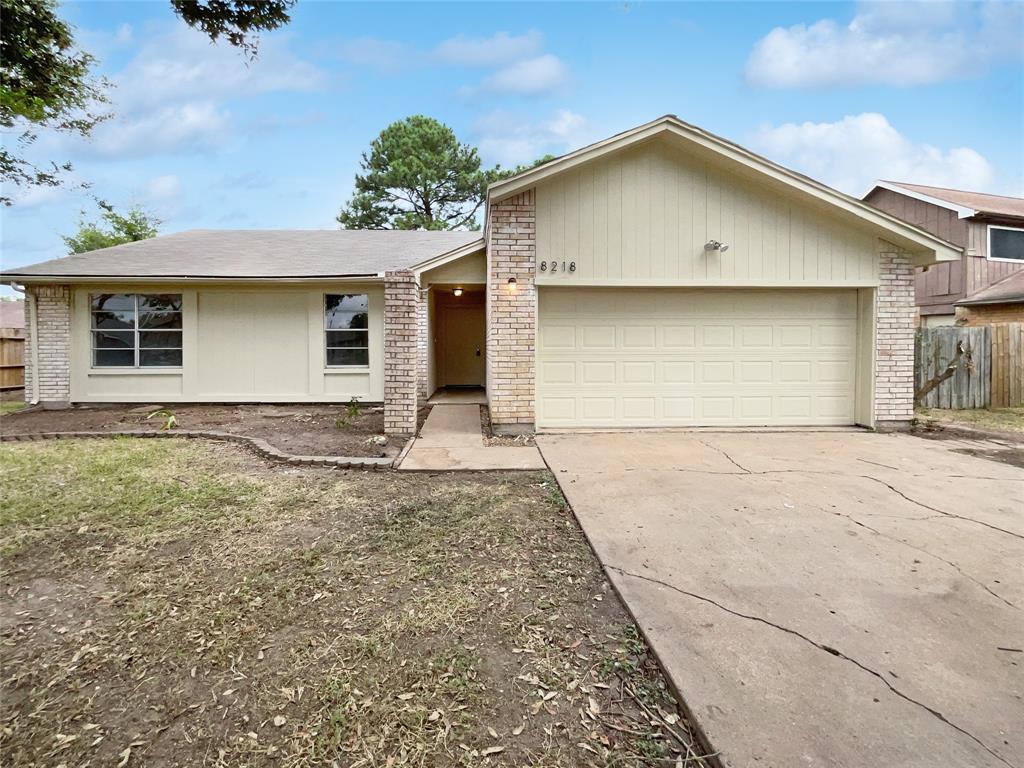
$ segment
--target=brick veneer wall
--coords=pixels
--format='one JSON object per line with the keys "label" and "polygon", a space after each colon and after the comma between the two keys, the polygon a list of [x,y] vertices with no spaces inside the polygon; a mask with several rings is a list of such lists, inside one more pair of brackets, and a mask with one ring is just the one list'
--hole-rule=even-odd
{"label": "brick veneer wall", "polygon": [[[534,423],[534,358],[536,323],[536,290],[534,282],[536,254],[535,229],[535,195],[532,189],[491,205],[488,212],[488,295],[487,300],[488,366],[487,387],[492,425],[499,431],[514,432],[531,430]],[[509,277],[516,279],[514,288],[508,284]]]}
{"label": "brick veneer wall", "polygon": [[385,273],[384,342],[384,425],[386,434],[399,435],[415,434],[417,417],[417,399],[419,315],[418,301],[419,293],[414,274],[406,270]]}
{"label": "brick veneer wall", "polygon": [[417,398],[420,403],[425,403],[429,396],[428,387],[428,365],[429,339],[428,310],[429,291],[420,289],[417,293],[417,324],[418,328],[417,345]]}
{"label": "brick veneer wall", "polygon": [[70,402],[70,326],[71,322],[70,289],[65,285],[30,287],[26,289],[27,298],[26,311],[32,314],[34,302],[38,335],[37,354],[39,370],[34,370],[33,344],[37,343],[32,337],[32,324],[26,317],[25,380],[25,396],[30,399],[36,394],[35,387],[38,380],[38,400],[45,404],[65,405]]}
{"label": "brick veneer wall", "polygon": [[908,257],[896,247],[883,243],[879,267],[880,282],[876,297],[876,351],[874,412],[877,428],[890,429],[906,426],[914,417],[913,391],[914,387],[915,302],[914,291],[914,270]]}

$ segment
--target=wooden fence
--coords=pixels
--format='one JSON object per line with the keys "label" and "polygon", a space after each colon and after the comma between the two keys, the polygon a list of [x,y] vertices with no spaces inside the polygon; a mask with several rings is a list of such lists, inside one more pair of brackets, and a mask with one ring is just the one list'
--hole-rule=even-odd
{"label": "wooden fence", "polygon": [[[935,408],[972,408],[1024,406],[1024,323],[1006,323],[988,326],[923,328],[917,332],[915,351],[915,390],[919,391],[930,380],[946,371],[952,361],[958,362],[953,374],[924,396],[919,405]],[[962,345],[963,354],[957,359],[958,345]]]}
{"label": "wooden fence", "polygon": [[19,334],[22,332],[11,329],[0,329],[0,390],[18,389],[24,387],[24,361],[25,339]]}

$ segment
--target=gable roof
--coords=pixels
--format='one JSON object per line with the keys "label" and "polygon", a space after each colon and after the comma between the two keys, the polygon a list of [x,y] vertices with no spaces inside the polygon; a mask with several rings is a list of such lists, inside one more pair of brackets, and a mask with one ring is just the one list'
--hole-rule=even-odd
{"label": "gable roof", "polygon": [[957,212],[959,219],[982,215],[996,216],[1024,217],[1024,198],[997,195],[901,182],[881,180],[863,197],[867,198],[875,189],[886,189]]}
{"label": "gable roof", "polygon": [[375,277],[386,271],[411,268],[455,250],[461,251],[475,243],[484,247],[480,232],[365,230],[192,230],[111,247],[3,271],[0,279],[18,281],[48,278],[245,279],[275,278],[282,279],[359,277]]}
{"label": "gable roof", "polygon": [[1018,270],[972,295],[968,298],[956,302],[957,306],[1014,303],[1024,303],[1024,270]]}
{"label": "gable roof", "polygon": [[963,249],[920,228],[879,210],[856,198],[833,189],[822,183],[777,164],[734,143],[681,120],[677,116],[668,114],[490,185],[488,191],[488,202],[500,200],[532,187],[550,177],[565,172],[610,153],[662,136],[673,136],[685,142],[687,146],[717,160],[734,171],[754,172],[804,198],[828,204],[839,214],[854,218],[876,230],[881,237],[907,250],[918,265],[960,259]]}

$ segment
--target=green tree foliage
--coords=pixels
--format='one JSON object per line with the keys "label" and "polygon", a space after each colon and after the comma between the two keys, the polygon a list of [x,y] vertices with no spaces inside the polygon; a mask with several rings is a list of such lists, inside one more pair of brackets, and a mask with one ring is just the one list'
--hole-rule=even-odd
{"label": "green tree foliage", "polygon": [[[85,136],[106,116],[93,111],[106,100],[103,92],[106,82],[90,76],[94,58],[76,49],[71,28],[55,15],[56,3],[52,0],[0,0],[0,130],[15,136],[0,149],[0,182],[17,187],[56,186],[61,183],[63,173],[72,169],[68,162],[38,166],[23,157],[25,150],[36,139],[40,128]],[[11,206],[12,198],[0,192],[0,203]]]}
{"label": "green tree foliage", "polygon": [[256,36],[260,31],[269,31],[283,26],[290,21],[289,9],[295,4],[295,0],[206,0],[202,3],[195,0],[171,0],[172,7],[176,14],[191,27],[201,30],[214,41],[223,37],[232,45],[255,57],[257,47]]}
{"label": "green tree foliage", "polygon": [[126,214],[118,214],[109,203],[98,201],[101,212],[101,222],[93,222],[81,221],[77,234],[62,237],[70,255],[78,254],[125,243],[156,237],[161,222],[137,206],[130,208]]}
{"label": "green tree foliage", "polygon": [[[451,128],[432,118],[417,115],[389,124],[372,143],[369,152],[362,155],[361,172],[355,176],[355,193],[336,218],[344,229],[421,229],[430,230],[479,229],[476,215],[484,202],[489,184],[525,169],[523,165],[515,169],[483,169],[476,149],[458,141]],[[549,154],[533,165],[552,159]]]}

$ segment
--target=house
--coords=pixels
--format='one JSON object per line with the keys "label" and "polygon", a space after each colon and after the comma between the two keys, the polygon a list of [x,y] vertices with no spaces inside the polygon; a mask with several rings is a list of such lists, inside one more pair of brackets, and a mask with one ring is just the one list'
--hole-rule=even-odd
{"label": "house", "polygon": [[322,402],[384,401],[386,430],[397,435],[415,431],[417,404],[439,387],[484,384],[494,427],[503,432],[558,428],[720,425],[861,425],[885,429],[905,424],[913,417],[913,269],[960,260],[962,250],[944,239],[669,115],[496,183],[489,188],[484,233],[359,231],[192,231],[8,270],[1,279],[23,285],[29,300],[29,399],[50,403],[121,401],[156,403],[226,401]]}
{"label": "house", "polygon": [[[1024,321],[1024,304],[1020,300],[1000,302],[998,311],[981,297],[988,289],[1024,269],[1024,199],[889,181],[880,181],[862,198],[877,208],[918,226],[963,248],[963,259],[921,268],[915,276],[915,299],[922,325],[927,327],[990,322]],[[1001,295],[1005,298],[1005,290],[1017,282],[1018,278],[1003,286]],[[975,302],[979,297],[984,304]]]}

